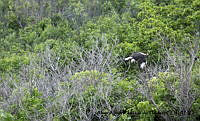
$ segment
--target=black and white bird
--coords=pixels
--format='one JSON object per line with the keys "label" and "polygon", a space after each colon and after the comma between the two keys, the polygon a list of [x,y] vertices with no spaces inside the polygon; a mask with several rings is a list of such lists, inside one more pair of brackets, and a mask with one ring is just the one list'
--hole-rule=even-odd
{"label": "black and white bird", "polygon": [[132,54],[132,55],[124,59],[126,61],[131,60],[131,63],[135,62],[133,63],[137,62],[140,68],[143,69],[146,67],[147,63],[147,56],[149,55],[141,52],[135,52],[133,53]]}

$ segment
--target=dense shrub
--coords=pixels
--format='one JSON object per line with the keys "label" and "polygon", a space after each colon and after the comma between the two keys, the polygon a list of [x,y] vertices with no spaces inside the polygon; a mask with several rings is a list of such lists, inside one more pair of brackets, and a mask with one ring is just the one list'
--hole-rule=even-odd
{"label": "dense shrub", "polygon": [[[72,120],[147,120],[199,120],[200,94],[199,60],[200,14],[200,0],[143,0],[139,1],[127,0],[108,0],[104,1],[94,0],[86,0],[82,1],[78,0],[16,0],[1,0],[0,3],[0,114],[0,120],[6,121],[11,120],[51,120],[55,121]],[[124,62],[124,58],[136,51],[140,51],[148,54],[148,67],[144,70],[139,69],[136,63]]]}

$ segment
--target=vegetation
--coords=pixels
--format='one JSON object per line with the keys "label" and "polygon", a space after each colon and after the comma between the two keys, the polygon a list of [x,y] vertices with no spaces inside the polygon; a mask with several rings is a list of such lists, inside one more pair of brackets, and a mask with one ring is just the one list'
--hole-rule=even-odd
{"label": "vegetation", "polygon": [[[188,121],[200,121],[200,63],[199,59],[200,55],[199,49],[200,41],[200,0],[92,0],[0,0],[0,109],[0,120],[5,121],[10,121],[14,120],[19,121],[47,120],[54,121],[97,121],[101,120],[124,121],[132,120],[139,121],[177,120]],[[138,69],[137,64],[133,64],[124,61],[124,58],[136,51],[140,51],[148,54],[148,67],[144,70]]]}

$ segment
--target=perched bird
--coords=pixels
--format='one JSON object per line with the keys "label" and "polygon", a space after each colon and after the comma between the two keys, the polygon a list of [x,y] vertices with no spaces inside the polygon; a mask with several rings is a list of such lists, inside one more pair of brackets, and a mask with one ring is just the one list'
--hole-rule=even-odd
{"label": "perched bird", "polygon": [[148,55],[144,53],[140,52],[136,52],[132,53],[132,55],[124,59],[126,61],[131,60],[131,63],[135,62],[133,63],[137,62],[140,68],[143,69],[145,68],[147,64],[147,60],[146,60]]}

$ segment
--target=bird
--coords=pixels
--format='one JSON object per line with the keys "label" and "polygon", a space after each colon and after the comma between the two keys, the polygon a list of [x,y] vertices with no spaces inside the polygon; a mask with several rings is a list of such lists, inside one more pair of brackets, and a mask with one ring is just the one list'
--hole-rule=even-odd
{"label": "bird", "polygon": [[141,52],[134,52],[130,55],[132,56],[127,57],[123,60],[128,61],[130,60],[132,64],[133,63],[138,63],[140,69],[144,69],[146,67],[147,63],[147,56],[149,55]]}

